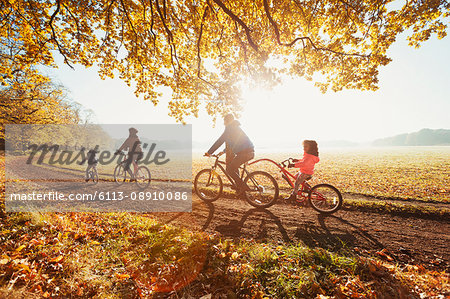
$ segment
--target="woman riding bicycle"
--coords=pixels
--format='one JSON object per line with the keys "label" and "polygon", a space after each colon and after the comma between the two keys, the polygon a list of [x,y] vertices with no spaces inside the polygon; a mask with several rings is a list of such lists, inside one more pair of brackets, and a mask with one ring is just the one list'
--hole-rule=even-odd
{"label": "woman riding bicycle", "polygon": [[[141,142],[137,136],[138,130],[132,127],[133,128],[129,128],[129,136],[119,149],[117,150],[115,154],[119,153],[123,150],[127,150],[128,154],[125,165],[125,169],[131,176],[131,180],[135,180],[135,175],[138,168],[137,161],[143,158],[143,152],[141,146]],[[134,172],[131,172],[130,167],[131,164],[133,164]]]}
{"label": "woman riding bicycle", "polygon": [[226,170],[234,181],[236,185],[238,193],[249,190],[248,186],[243,182],[239,175],[239,166],[254,158],[254,146],[248,137],[240,127],[240,123],[236,120],[232,114],[227,114],[224,118],[225,129],[223,133],[205,154],[205,156],[211,156],[224,142],[226,145],[227,161]]}

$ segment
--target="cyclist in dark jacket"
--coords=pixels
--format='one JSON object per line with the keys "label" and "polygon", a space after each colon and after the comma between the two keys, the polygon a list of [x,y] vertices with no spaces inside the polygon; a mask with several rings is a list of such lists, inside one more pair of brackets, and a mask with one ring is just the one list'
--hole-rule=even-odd
{"label": "cyclist in dark jacket", "polygon": [[240,123],[236,120],[232,114],[227,114],[224,118],[225,129],[223,133],[211,147],[205,155],[208,156],[212,154],[224,143],[226,144],[227,154],[227,165],[226,170],[235,182],[238,189],[238,193],[249,189],[240,177],[238,168],[244,163],[254,158],[254,146],[249,138],[240,127]]}

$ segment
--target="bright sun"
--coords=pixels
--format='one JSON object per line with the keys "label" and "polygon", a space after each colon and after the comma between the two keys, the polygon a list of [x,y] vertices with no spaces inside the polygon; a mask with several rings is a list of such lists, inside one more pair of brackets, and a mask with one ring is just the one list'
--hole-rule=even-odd
{"label": "bright sun", "polygon": [[309,106],[309,102],[304,93],[297,92],[295,86],[284,84],[282,86],[276,87],[272,90],[258,89],[248,89],[243,91],[242,94],[244,104],[240,119],[244,129],[257,142],[261,144],[267,144],[272,143],[273,145],[289,143],[299,144],[301,138],[313,138],[313,136],[308,136],[308,125],[314,121],[312,115],[303,115],[305,108]]}

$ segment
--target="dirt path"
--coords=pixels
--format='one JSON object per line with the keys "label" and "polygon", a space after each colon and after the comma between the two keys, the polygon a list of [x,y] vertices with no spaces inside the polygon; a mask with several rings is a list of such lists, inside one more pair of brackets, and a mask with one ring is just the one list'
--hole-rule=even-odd
{"label": "dirt path", "polygon": [[[322,216],[311,208],[295,206],[284,204],[277,204],[268,209],[255,209],[241,199],[222,198],[211,204],[206,204],[193,194],[193,204],[192,213],[181,212],[175,213],[155,213],[149,214],[164,222],[182,226],[195,231],[205,231],[209,233],[217,233],[225,238],[246,239],[255,239],[262,242],[289,243],[296,243],[300,242],[313,247],[320,247],[334,251],[344,249],[357,252],[363,255],[375,255],[382,249],[398,263],[423,264],[426,268],[449,271],[450,221],[441,219],[425,219],[403,216],[355,211],[339,211],[331,216]],[[55,171],[41,167],[35,166],[34,177],[46,176]],[[19,162],[14,167],[14,174],[23,177],[24,175]],[[79,175],[67,173],[60,173],[63,178],[79,179]]]}

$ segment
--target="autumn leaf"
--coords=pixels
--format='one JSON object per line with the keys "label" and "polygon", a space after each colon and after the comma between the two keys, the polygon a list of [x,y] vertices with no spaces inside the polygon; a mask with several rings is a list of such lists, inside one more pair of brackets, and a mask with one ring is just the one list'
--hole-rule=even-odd
{"label": "autumn leaf", "polygon": [[29,241],[30,244],[35,245],[41,245],[44,243],[42,242],[44,241],[40,240],[33,239]]}
{"label": "autumn leaf", "polygon": [[16,250],[14,251],[19,252],[22,250],[27,246],[24,245],[19,246]]}
{"label": "autumn leaf", "polygon": [[233,252],[233,254],[231,256],[232,259],[234,260],[238,259],[239,255],[239,253],[235,252]]}
{"label": "autumn leaf", "polygon": [[130,275],[125,273],[126,274],[123,274],[115,273],[115,277],[118,279],[122,280],[130,278]]}
{"label": "autumn leaf", "polygon": [[19,266],[19,267],[28,272],[31,272],[31,270],[28,265],[21,263],[17,265]]}
{"label": "autumn leaf", "polygon": [[394,260],[390,255],[386,254],[387,250],[385,248],[380,251],[377,251],[376,254],[388,260],[389,261],[394,261]]}
{"label": "autumn leaf", "polygon": [[60,255],[56,257],[51,259],[50,262],[54,263],[58,263],[64,258],[62,257],[64,256]]}

